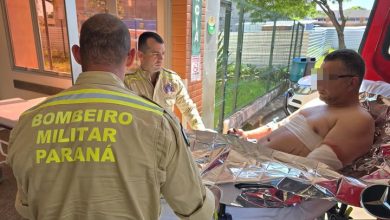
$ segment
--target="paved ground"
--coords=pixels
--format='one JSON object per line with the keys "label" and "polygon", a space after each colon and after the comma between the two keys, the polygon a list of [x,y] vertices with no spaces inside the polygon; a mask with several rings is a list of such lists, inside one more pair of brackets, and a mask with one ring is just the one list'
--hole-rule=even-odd
{"label": "paved ground", "polygon": [[249,119],[248,121],[243,127],[244,130],[248,130],[256,128],[262,125],[264,125],[276,119],[279,121],[287,116],[283,109],[283,105],[284,95],[280,95],[274,99],[269,103],[262,109]]}

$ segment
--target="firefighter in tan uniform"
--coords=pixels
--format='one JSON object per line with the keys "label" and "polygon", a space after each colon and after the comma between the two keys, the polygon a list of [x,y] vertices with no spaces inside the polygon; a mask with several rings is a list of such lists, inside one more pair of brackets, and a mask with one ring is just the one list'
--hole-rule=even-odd
{"label": "firefighter in tan uniform", "polygon": [[181,128],[174,117],[168,114],[159,106],[136,95],[127,89],[123,83],[125,68],[133,62],[134,50],[130,50],[130,37],[126,26],[117,18],[108,14],[98,14],[88,19],[81,28],[80,47],[75,45],[71,48],[75,58],[82,66],[83,71],[78,78],[74,86],[48,99],[24,113],[11,134],[8,162],[11,166],[17,181],[18,191],[16,201],[16,209],[24,218],[46,220],[81,219],[85,220],[114,219],[155,220],[159,218],[160,210],[160,196],[163,195],[177,215],[183,219],[211,219],[215,204],[213,193],[203,186],[196,166],[193,161]]}
{"label": "firefighter in tan uniform", "polygon": [[187,91],[179,75],[172,71],[162,68],[165,52],[164,41],[157,33],[151,32],[145,32],[140,35],[138,42],[138,56],[140,60],[140,68],[134,72],[130,73],[125,76],[125,84],[130,89],[141,95],[148,97],[166,109],[173,110],[175,104],[188,121],[191,128],[195,130],[204,130],[205,127],[197,110],[196,106],[189,96]]}

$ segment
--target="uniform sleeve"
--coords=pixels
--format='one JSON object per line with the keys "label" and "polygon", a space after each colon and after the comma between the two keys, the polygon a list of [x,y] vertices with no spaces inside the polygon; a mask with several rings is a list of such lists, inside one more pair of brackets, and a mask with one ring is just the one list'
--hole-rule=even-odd
{"label": "uniform sleeve", "polygon": [[195,104],[189,96],[187,90],[184,85],[180,78],[178,79],[176,83],[178,84],[178,92],[176,98],[176,104],[180,111],[185,117],[189,122],[191,128],[195,130],[202,130],[206,129],[202,121]]}
{"label": "uniform sleeve", "polygon": [[30,209],[28,201],[27,193],[23,190],[28,188],[24,187],[23,186],[23,182],[19,182],[21,181],[28,182],[23,174],[19,175],[16,174],[19,174],[18,170],[20,170],[20,166],[21,166],[18,160],[15,160],[16,152],[17,154],[16,150],[18,147],[20,153],[20,146],[16,145],[15,143],[18,137],[20,137],[20,126],[23,116],[23,114],[15,128],[13,128],[10,134],[9,145],[8,155],[7,160],[8,165],[12,168],[17,182],[17,192],[15,200],[15,208],[18,213],[24,218],[29,219],[33,219],[34,217]]}
{"label": "uniform sleeve", "polygon": [[18,186],[18,188],[15,201],[15,208],[20,215],[24,218],[28,219],[32,219],[34,218],[29,207],[27,200],[27,196],[21,191],[21,187]]}
{"label": "uniform sleeve", "polygon": [[165,178],[160,182],[161,192],[164,197],[177,216],[178,216],[182,219],[211,219],[213,215],[215,203],[214,196],[202,183],[198,169],[193,160],[185,139],[184,139],[180,125],[176,122],[172,116],[168,116],[162,126],[163,132],[162,131],[161,145],[158,150],[161,157],[158,164],[160,172],[164,174]]}

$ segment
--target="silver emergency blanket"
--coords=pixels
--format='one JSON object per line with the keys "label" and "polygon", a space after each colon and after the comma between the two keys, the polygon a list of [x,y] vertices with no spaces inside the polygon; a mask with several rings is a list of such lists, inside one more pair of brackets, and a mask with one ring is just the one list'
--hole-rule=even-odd
{"label": "silver emergency blanket", "polygon": [[[374,144],[373,144],[369,153],[358,159],[354,163],[340,171],[343,175],[356,177],[371,184],[379,184],[390,185],[390,99],[380,95],[365,92],[360,94],[360,100],[361,104],[372,116],[375,122]],[[390,91],[389,84],[386,82],[386,89],[383,88],[383,81],[380,85],[379,89],[382,89],[384,93],[388,95]],[[372,88],[379,88],[373,86]]]}
{"label": "silver emergency blanket", "polygon": [[[263,147],[251,142],[245,141],[234,136],[220,134],[204,131],[196,131],[189,134],[190,146],[192,154],[201,171],[202,180],[207,184],[214,184],[220,187],[223,195],[221,199],[221,203],[242,207],[253,207],[266,208],[287,207],[297,204],[309,198],[335,200],[344,203],[356,206],[360,206],[360,195],[362,190],[371,183],[364,180],[345,176],[332,170],[325,164],[312,160]],[[379,169],[380,174],[389,178],[390,175],[384,173],[383,169]]]}
{"label": "silver emergency blanket", "polygon": [[192,154],[201,171],[202,178],[205,183],[218,185],[223,191],[221,203],[243,207],[286,207],[295,205],[307,199],[314,198],[333,200],[355,206],[360,206],[361,192],[370,185],[375,184],[390,185],[390,98],[363,91],[360,95],[360,101],[362,105],[371,115],[375,122],[375,128],[374,143],[369,153],[358,159],[352,164],[337,172],[330,169],[327,165],[305,158],[277,151],[248,142],[233,136],[220,134],[204,131],[197,131],[189,134]]}

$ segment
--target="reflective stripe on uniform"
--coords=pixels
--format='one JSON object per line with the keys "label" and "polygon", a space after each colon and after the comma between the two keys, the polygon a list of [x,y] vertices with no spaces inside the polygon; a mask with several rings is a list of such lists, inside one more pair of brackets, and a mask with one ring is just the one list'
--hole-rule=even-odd
{"label": "reflective stripe on uniform", "polygon": [[68,91],[62,93],[44,101],[41,105],[34,107],[25,112],[28,113],[34,110],[50,106],[61,105],[73,104],[90,103],[104,103],[121,105],[152,112],[162,116],[163,112],[163,109],[155,104],[143,99],[140,97],[133,95],[99,89],[81,89],[83,90]]}

